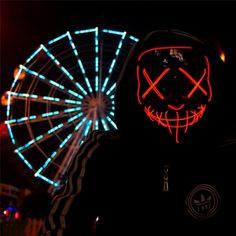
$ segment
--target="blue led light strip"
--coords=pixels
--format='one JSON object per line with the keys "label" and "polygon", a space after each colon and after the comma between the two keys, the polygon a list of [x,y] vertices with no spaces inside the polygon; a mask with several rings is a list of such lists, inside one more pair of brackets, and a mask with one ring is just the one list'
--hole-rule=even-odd
{"label": "blue led light strip", "polygon": [[45,103],[50,101],[51,103],[59,105],[63,105],[68,104],[73,105],[71,104],[77,105],[81,105],[82,102],[77,100],[67,99],[61,100],[60,98],[47,96],[39,96],[35,94],[19,93],[12,92],[8,92],[11,96],[20,99],[30,99],[36,102],[45,102]]}
{"label": "blue led light strip", "polygon": [[70,44],[77,59],[78,64],[84,77],[86,83],[90,93],[92,93],[92,89],[88,78],[87,78],[83,64],[79,57],[79,55],[74,43],[72,39],[72,37],[69,31],[68,30],[67,35],[69,39]]}
{"label": "blue led light strip", "polygon": [[[55,181],[50,180],[43,175],[39,174],[45,170],[53,159],[61,152],[66,145],[73,137],[72,133],[68,135],[67,136],[60,144],[56,152],[55,150],[45,162],[42,167],[39,168],[35,174],[35,177],[39,177],[53,185],[58,184],[58,182],[53,182]],[[86,118],[86,117],[82,119],[79,124],[77,124],[73,132],[75,134],[77,131],[82,125],[85,122]],[[91,125],[92,121],[90,120],[86,128],[85,133],[88,132],[89,128]]]}
{"label": "blue led light strip", "polygon": [[121,34],[121,31],[119,35],[121,35],[121,39],[116,50],[114,59],[112,61],[108,72],[108,76],[106,78],[102,87],[102,91],[103,93],[106,89],[106,87],[109,81],[114,68],[116,62],[121,50],[123,43],[124,40],[126,35],[126,32],[122,32]]}
{"label": "blue led light strip", "polygon": [[[45,52],[54,62],[61,70],[71,81],[74,81],[74,78],[65,67],[61,65],[59,61],[57,60],[55,56],[51,54],[47,48],[43,45],[41,45],[42,48]],[[77,88],[78,87],[84,95],[87,95],[87,93],[83,88],[77,81],[75,84]]]}

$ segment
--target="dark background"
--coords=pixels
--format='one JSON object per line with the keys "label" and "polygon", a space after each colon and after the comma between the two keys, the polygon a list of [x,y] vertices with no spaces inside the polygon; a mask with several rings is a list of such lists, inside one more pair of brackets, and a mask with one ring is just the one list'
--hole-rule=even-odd
{"label": "dark background", "polygon": [[[115,30],[126,31],[130,34],[139,38],[144,34],[152,30],[163,28],[176,28],[182,30],[194,32],[211,34],[220,44],[226,55],[226,64],[229,69],[233,80],[236,63],[235,57],[236,53],[235,19],[236,11],[236,2],[230,1],[126,1],[100,1],[0,1],[0,21],[1,25],[0,32],[0,77],[1,81],[0,88],[0,96],[9,89],[13,80],[13,71],[19,64],[23,64],[28,57],[38,48],[41,43],[46,43],[50,40],[68,31],[72,30],[92,28],[96,26],[109,28]],[[3,176],[2,180],[19,186],[24,181],[24,185],[29,186],[31,180],[24,179],[21,172],[24,165],[16,161],[4,161],[12,148],[9,142],[1,143],[1,168],[7,170],[8,177]],[[1,106],[1,112],[0,116],[1,122],[5,120],[5,107]],[[9,165],[21,166],[19,167],[12,167],[10,172]],[[19,175],[18,183],[16,180]]]}
{"label": "dark background", "polygon": [[[175,28],[190,31],[195,31],[212,34],[219,41],[227,56],[227,64],[234,63],[236,38],[235,36],[236,27],[234,27],[236,8],[236,2],[230,1],[127,1],[78,1],[4,1],[0,2],[1,30],[0,38],[1,46],[1,95],[10,88],[13,78],[13,71],[19,64],[23,64],[28,57],[38,48],[41,43],[46,43],[50,40],[64,33],[68,30],[84,29],[97,26],[102,26],[116,30],[126,31],[130,34],[139,38],[145,33],[151,30],[163,28]],[[5,109],[1,107],[1,121],[5,120]]]}

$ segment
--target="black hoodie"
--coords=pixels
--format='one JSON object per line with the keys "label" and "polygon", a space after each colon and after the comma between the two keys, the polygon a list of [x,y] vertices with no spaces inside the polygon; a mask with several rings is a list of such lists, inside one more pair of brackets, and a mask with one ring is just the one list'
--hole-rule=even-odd
{"label": "black hoodie", "polygon": [[[226,143],[228,129],[233,127],[231,121],[232,117],[227,111],[232,105],[227,103],[232,95],[230,87],[223,86],[228,84],[227,77],[223,77],[224,73],[221,61],[205,40],[176,30],[151,32],[138,42],[132,49],[120,75],[116,92],[116,120],[118,128],[118,132],[93,132],[82,146],[77,156],[73,161],[68,171],[68,181],[63,191],[52,200],[50,213],[46,218],[42,230],[42,235],[138,235],[171,235],[175,234],[180,235],[235,235],[236,231],[234,215],[236,211],[234,174],[233,159],[235,155],[235,140],[229,139]],[[141,52],[154,47],[168,47],[171,42],[171,47],[182,45],[190,46],[207,56],[211,70],[212,100],[207,105],[205,113],[194,125],[188,127],[188,132],[182,132],[178,142],[170,133],[168,128],[157,125],[147,116],[137,100],[137,62]],[[199,89],[201,93],[205,89],[203,83],[198,80],[191,85],[195,90]],[[152,78],[149,91],[154,90],[155,83]]]}

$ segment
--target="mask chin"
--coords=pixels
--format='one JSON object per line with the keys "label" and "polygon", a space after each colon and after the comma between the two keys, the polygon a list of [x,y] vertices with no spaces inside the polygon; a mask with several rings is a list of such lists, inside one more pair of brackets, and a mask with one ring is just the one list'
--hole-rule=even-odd
{"label": "mask chin", "polygon": [[188,128],[198,122],[199,120],[203,115],[206,109],[206,105],[201,105],[195,109],[191,110],[186,110],[172,111],[168,110],[164,111],[159,111],[151,106],[146,106],[144,107],[144,111],[148,117],[151,121],[157,123],[157,125],[167,128],[170,134],[175,134],[175,137],[176,143],[179,143],[179,133],[180,129],[185,134],[188,130]]}

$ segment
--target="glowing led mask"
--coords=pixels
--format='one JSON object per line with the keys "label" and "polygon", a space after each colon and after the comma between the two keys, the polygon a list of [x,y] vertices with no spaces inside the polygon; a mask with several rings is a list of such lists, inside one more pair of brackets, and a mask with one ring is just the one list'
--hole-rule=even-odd
{"label": "glowing led mask", "polygon": [[190,46],[171,46],[169,47],[159,47],[149,49],[141,53],[138,58],[138,64],[136,68],[136,73],[138,85],[137,88],[137,95],[138,103],[143,107],[144,111],[151,121],[155,122],[159,125],[164,127],[168,130],[170,134],[174,134],[176,142],[178,143],[180,133],[186,133],[189,127],[197,123],[202,116],[206,109],[207,103],[212,99],[212,91],[210,81],[210,68],[208,56],[202,54]]}

